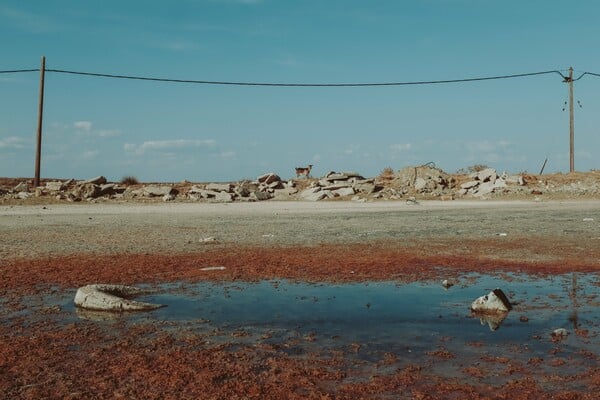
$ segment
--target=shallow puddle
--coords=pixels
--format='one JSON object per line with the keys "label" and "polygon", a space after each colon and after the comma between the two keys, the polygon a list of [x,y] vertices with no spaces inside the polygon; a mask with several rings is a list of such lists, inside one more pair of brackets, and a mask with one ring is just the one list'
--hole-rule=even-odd
{"label": "shallow puddle", "polygon": [[[348,284],[310,283],[288,281],[175,283],[149,287],[153,292],[135,300],[166,304],[164,308],[149,312],[117,313],[91,312],[75,309],[72,302],[75,293],[56,292],[25,300],[26,309],[13,312],[13,317],[29,314],[33,318],[51,318],[66,323],[95,323],[110,326],[116,322],[128,324],[152,323],[170,330],[183,329],[206,335],[208,343],[275,345],[287,353],[301,355],[308,352],[324,354],[341,350],[360,361],[379,361],[390,356],[405,364],[431,358],[431,371],[450,376],[470,365],[477,365],[482,359],[493,360],[505,357],[524,363],[558,354],[564,359],[564,369],[574,373],[581,372],[592,361],[597,362],[599,345],[600,317],[599,279],[597,275],[580,273],[547,277],[507,274],[495,276],[475,274],[462,275],[447,291],[439,282],[373,282]],[[503,321],[486,321],[472,315],[469,308],[474,299],[497,287],[503,289],[515,307]],[[552,341],[551,332],[558,328],[565,328],[570,334],[560,341]],[[451,369],[442,360],[454,364]]]}

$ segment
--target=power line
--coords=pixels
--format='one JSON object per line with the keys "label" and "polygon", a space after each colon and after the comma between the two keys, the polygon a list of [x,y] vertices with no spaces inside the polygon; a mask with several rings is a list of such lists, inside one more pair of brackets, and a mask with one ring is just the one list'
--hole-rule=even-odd
{"label": "power line", "polygon": [[586,75],[597,76],[595,77],[600,77],[600,74],[596,73],[588,72],[584,72],[577,78],[573,80],[576,81],[577,81]]}
{"label": "power line", "polygon": [[[293,87],[362,87],[395,86],[424,85],[439,84],[462,83],[492,80],[517,78],[550,74],[559,74],[563,79],[568,78],[561,71],[557,70],[494,76],[457,79],[421,81],[385,82],[349,83],[280,83],[258,82],[194,80],[186,79],[162,78],[143,76],[111,74],[57,69],[47,69],[44,71],[64,74],[121,79],[149,81],[177,83],[202,84],[209,85],[248,86]],[[0,74],[36,72],[41,70],[37,68],[34,69],[0,70]],[[577,81],[587,75],[600,77],[600,74],[587,71],[583,71],[580,76],[572,81]]]}
{"label": "power line", "polygon": [[0,74],[13,73],[32,72],[37,72],[40,70],[38,69],[20,69],[16,70],[0,70]]}
{"label": "power line", "polygon": [[136,76],[107,74],[53,69],[47,69],[48,72],[110,78],[126,79],[163,82],[185,83],[215,85],[246,86],[304,87],[362,87],[385,86],[395,86],[418,85],[455,83],[479,81],[514,78],[557,73],[564,78],[563,74],[556,70],[548,71],[507,75],[486,77],[480,77],[460,79],[424,81],[390,82],[372,83],[277,83],[255,82],[223,81],[190,80]]}
{"label": "power line", "polygon": [[[245,86],[297,87],[361,87],[394,86],[422,85],[459,83],[515,78],[551,74],[557,74],[564,78],[566,77],[559,71],[555,70],[528,73],[483,77],[477,77],[460,79],[417,81],[393,82],[348,83],[280,83],[258,82],[226,81],[193,80],[185,79],[162,78],[143,76],[124,75],[76,71],[57,69],[46,69],[46,72],[86,76],[110,78],[136,80],[164,82],[197,84],[216,85]],[[22,69],[18,70],[10,70],[0,71],[2,73],[36,72],[40,69]]]}

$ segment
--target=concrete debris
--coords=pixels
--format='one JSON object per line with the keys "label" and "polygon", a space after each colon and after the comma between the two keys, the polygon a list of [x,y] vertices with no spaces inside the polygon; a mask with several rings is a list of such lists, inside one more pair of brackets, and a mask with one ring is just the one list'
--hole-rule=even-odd
{"label": "concrete debris", "polygon": [[214,266],[212,267],[204,267],[199,269],[202,271],[219,271],[224,270],[227,268],[223,266]]}
{"label": "concrete debris", "polygon": [[13,192],[19,193],[20,192],[29,192],[29,184],[26,182],[21,182],[13,188]]}
{"label": "concrete debris", "polygon": [[153,197],[163,197],[166,195],[171,194],[174,190],[172,186],[168,185],[153,185],[149,186],[144,186],[143,191],[144,196]]}
{"label": "concrete debris", "polygon": [[557,341],[565,339],[569,334],[569,333],[566,329],[562,328],[557,328],[559,329],[555,329],[551,334],[552,339],[553,341]]}
{"label": "concrete debris", "polygon": [[429,163],[424,165],[406,167],[400,170],[373,178],[365,178],[357,172],[342,172],[330,171],[322,177],[284,180],[273,171],[259,176],[255,180],[221,183],[192,183],[185,181],[175,184],[128,185],[108,182],[104,176],[78,181],[73,179],[47,181],[35,189],[26,181],[0,185],[0,199],[24,199],[47,196],[62,201],[76,202],[85,201],[93,202],[114,199],[128,201],[138,198],[148,201],[183,201],[206,202],[247,202],[275,200],[280,201],[294,200],[317,201],[335,198],[357,199],[361,201],[376,200],[380,201],[403,200],[410,204],[417,204],[421,200],[452,200],[468,197],[483,199],[495,198],[507,194],[515,196],[539,196],[538,201],[556,195],[570,198],[582,196],[600,196],[600,176],[593,171],[577,180],[566,180],[562,184],[560,177],[547,179],[543,176],[529,175],[525,173],[514,175],[503,172],[499,175],[495,169],[486,167],[469,174],[449,174]]}
{"label": "concrete debris", "polygon": [[446,279],[442,281],[442,286],[446,289],[447,289],[455,285],[454,281],[451,279]]}
{"label": "concrete debris", "polygon": [[99,176],[80,182],[83,184],[91,184],[100,185],[105,184],[107,183],[107,179],[103,176]]}
{"label": "concrete debris", "polygon": [[127,311],[134,311],[153,310],[164,306],[164,305],[133,301],[127,298],[132,297],[145,293],[145,291],[136,287],[122,285],[100,284],[94,284],[82,287],[77,290],[74,301],[75,305],[84,309],[102,311],[114,311],[118,312]]}
{"label": "concrete debris", "polygon": [[175,195],[168,193],[163,196],[162,199],[165,202],[167,202],[175,200]]}
{"label": "concrete debris", "polygon": [[499,313],[511,311],[512,307],[507,297],[502,290],[497,288],[490,292],[488,295],[482,296],[475,300],[471,305],[471,310],[476,312],[485,313]]}

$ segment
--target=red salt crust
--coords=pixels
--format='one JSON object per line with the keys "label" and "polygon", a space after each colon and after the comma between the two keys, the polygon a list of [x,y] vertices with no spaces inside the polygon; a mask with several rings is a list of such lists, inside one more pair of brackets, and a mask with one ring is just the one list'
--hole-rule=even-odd
{"label": "red salt crust", "polygon": [[[8,324],[0,324],[0,398],[64,398],[225,399],[248,398],[273,399],[354,399],[358,398],[483,399],[529,399],[534,398],[595,399],[600,388],[600,372],[597,355],[590,355],[590,362],[579,376],[573,376],[581,390],[550,392],[537,382],[561,381],[564,377],[530,368],[513,368],[510,358],[506,359],[508,381],[496,386],[483,382],[470,370],[463,371],[474,379],[439,377],[428,372],[427,362],[451,362],[437,357],[424,357],[423,364],[366,374],[345,352],[311,353],[298,357],[287,355],[279,346],[257,343],[250,345],[210,345],[207,337],[182,330],[167,332],[152,324],[131,326],[116,324],[107,329],[85,320],[62,327],[48,319],[36,322],[20,317]],[[109,255],[79,254],[40,259],[0,260],[0,290],[14,299],[26,293],[47,291],[50,285],[74,287],[98,281],[129,284],[171,282],[176,281],[286,279],[316,281],[415,280],[440,279],[439,267],[447,268],[444,273],[517,271],[536,274],[555,274],[575,271],[592,272],[600,270],[599,251],[589,247],[583,251],[574,243],[526,239],[516,240],[459,242],[450,240],[412,242],[272,248],[221,247],[194,254],[127,254]],[[206,266],[226,266],[223,271],[200,271]],[[499,359],[481,359],[481,365],[498,365]],[[384,356],[379,364],[384,365],[394,362]]]}
{"label": "red salt crust", "polygon": [[[561,242],[552,244],[540,239],[532,240],[472,241],[463,244],[452,241],[397,243],[353,244],[342,245],[330,244],[311,247],[284,247],[264,248],[231,246],[208,249],[204,252],[187,254],[112,254],[108,255],[82,254],[60,256],[38,259],[12,259],[0,261],[0,289],[8,291],[30,291],[41,285],[55,285],[73,287],[100,282],[128,284],[210,280],[241,280],[282,279],[343,282],[371,280],[418,280],[441,279],[439,268],[447,268],[446,274],[472,271],[484,273],[517,272],[536,274],[557,274],[577,271],[584,272],[600,272],[600,249],[589,249],[582,255],[574,244]],[[224,266],[226,270],[202,271],[201,267]]]}

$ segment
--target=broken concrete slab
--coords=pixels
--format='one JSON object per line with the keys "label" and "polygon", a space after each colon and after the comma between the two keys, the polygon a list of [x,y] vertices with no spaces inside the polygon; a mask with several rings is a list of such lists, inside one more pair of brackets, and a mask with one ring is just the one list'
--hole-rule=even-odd
{"label": "broken concrete slab", "polygon": [[482,296],[475,300],[471,305],[471,310],[474,311],[484,313],[490,313],[507,312],[511,310],[512,306],[509,301],[507,297],[501,289],[497,288],[490,292],[488,295]]}
{"label": "broken concrete slab", "polygon": [[211,183],[206,186],[206,190],[217,192],[231,192],[233,185],[229,183],[219,184],[221,183]]}
{"label": "broken concrete slab", "polygon": [[215,199],[216,201],[220,202],[229,203],[233,201],[233,196],[231,193],[223,192],[216,192]]}
{"label": "broken concrete slab", "polygon": [[98,176],[93,178],[85,180],[80,184],[93,184],[100,185],[105,184],[107,183],[107,179],[103,176]]}
{"label": "broken concrete slab", "polygon": [[482,182],[490,182],[494,183],[497,178],[497,174],[495,169],[491,168],[487,168],[482,170],[477,173],[477,180],[481,181]]}
{"label": "broken concrete slab", "polygon": [[468,190],[473,188],[479,185],[480,183],[479,181],[473,180],[464,183],[460,185],[461,189],[464,189]]}
{"label": "broken concrete slab", "polygon": [[257,181],[260,183],[264,183],[268,185],[272,183],[277,181],[281,181],[281,178],[276,174],[271,172],[257,177]]}
{"label": "broken concrete slab", "polygon": [[351,187],[343,187],[345,188],[340,188],[336,190],[333,190],[332,192],[337,198],[337,196],[342,197],[353,195],[355,194],[355,190]]}
{"label": "broken concrete slab", "polygon": [[17,192],[15,193],[22,192],[29,192],[30,188],[29,189],[29,184],[26,182],[21,182],[13,188],[13,192]]}
{"label": "broken concrete slab", "polygon": [[52,192],[57,192],[66,189],[66,185],[62,184],[64,183],[60,181],[54,181],[50,182],[47,182],[44,188]]}
{"label": "broken concrete slab", "polygon": [[143,189],[143,193],[145,196],[154,197],[162,197],[173,192],[173,187],[168,185],[153,185],[149,186],[145,186]]}
{"label": "broken concrete slab", "polygon": [[271,199],[273,196],[273,194],[263,191],[257,190],[252,193],[252,194],[256,200],[262,201]]}
{"label": "broken concrete slab", "polygon": [[136,287],[122,285],[102,284],[93,284],[79,288],[75,296],[74,302],[77,307],[91,310],[120,312],[123,311],[134,311],[153,310],[164,306],[164,305],[141,302],[130,300],[128,298],[136,296],[146,292]]}

